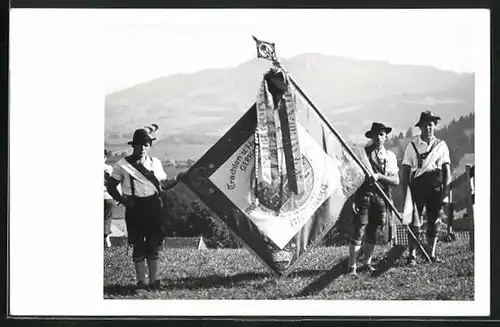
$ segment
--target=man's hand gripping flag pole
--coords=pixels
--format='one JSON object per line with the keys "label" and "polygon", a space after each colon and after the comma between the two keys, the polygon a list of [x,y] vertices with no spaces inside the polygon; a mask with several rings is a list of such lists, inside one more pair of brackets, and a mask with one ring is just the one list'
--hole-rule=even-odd
{"label": "man's hand gripping flag pole", "polygon": [[[372,174],[360,160],[347,144],[345,142],[322,113],[302,90],[290,74],[290,73],[285,70],[282,64],[277,58],[275,50],[275,44],[257,39],[255,36],[252,36],[256,43],[258,58],[261,58],[272,61],[273,65],[287,75],[290,81],[319,116],[328,127],[337,137],[342,145],[361,168],[367,177],[372,178]],[[403,218],[401,214],[383,190],[377,180],[374,184],[381,195],[396,215],[399,220],[403,223]],[[419,240],[409,227],[408,225],[405,225],[407,231],[413,239],[414,239],[420,250],[425,256],[429,262],[432,262],[429,255],[422,245]]]}

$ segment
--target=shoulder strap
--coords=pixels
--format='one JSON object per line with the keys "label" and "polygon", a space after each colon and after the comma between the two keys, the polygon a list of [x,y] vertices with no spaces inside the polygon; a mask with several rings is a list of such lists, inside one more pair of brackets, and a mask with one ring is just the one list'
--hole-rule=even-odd
{"label": "shoulder strap", "polygon": [[431,147],[428,152],[423,153],[419,153],[415,144],[413,141],[411,143],[413,147],[417,157],[418,164],[418,168],[421,168],[423,164],[423,162],[436,147],[437,145],[441,143],[441,140],[436,138],[433,143]]}
{"label": "shoulder strap", "polygon": [[372,154],[374,150],[372,147],[366,147],[365,150],[366,153],[370,164],[371,164],[373,171],[376,172],[380,173],[385,174],[385,170],[386,168],[384,164],[384,167],[380,167],[377,162],[374,161],[372,157]]}
{"label": "shoulder strap", "polygon": [[419,153],[415,144],[413,140],[411,143],[411,145],[412,145],[417,156],[419,155]]}
{"label": "shoulder strap", "polygon": [[133,176],[129,174],[128,177],[129,175],[131,190],[131,195],[134,196],[135,196],[135,191],[134,178]]}
{"label": "shoulder strap", "polygon": [[[160,191],[160,184],[154,173],[149,172],[144,166],[138,164],[132,160],[128,157],[124,158],[140,175],[138,176],[143,175],[140,177],[144,177],[144,179],[150,182],[156,189],[159,195]],[[130,173],[129,176],[131,175]]]}
{"label": "shoulder strap", "polygon": [[441,140],[436,138],[432,145],[430,150],[428,151],[429,153],[433,151],[437,145],[438,145],[443,141]]}
{"label": "shoulder strap", "polygon": [[[442,140],[436,138],[432,145],[430,150],[426,153],[429,153],[433,151],[436,146],[442,142]],[[414,142],[413,140],[411,143],[417,156],[420,155]]]}

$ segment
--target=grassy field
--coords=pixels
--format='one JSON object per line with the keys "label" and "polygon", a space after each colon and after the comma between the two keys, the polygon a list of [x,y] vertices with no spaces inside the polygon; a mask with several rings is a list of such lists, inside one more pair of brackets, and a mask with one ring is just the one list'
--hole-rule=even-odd
{"label": "grassy field", "polygon": [[161,290],[155,292],[142,290],[134,291],[135,278],[131,256],[131,250],[123,246],[106,250],[104,256],[104,297],[109,299],[283,299],[379,300],[474,300],[474,262],[473,253],[468,249],[466,240],[458,240],[451,243],[439,243],[437,252],[446,262],[438,264],[428,264],[420,257],[418,267],[405,267],[406,255],[404,247],[398,246],[393,248],[378,246],[375,251],[375,262],[380,271],[373,274],[363,273],[353,277],[343,275],[347,265],[348,247],[322,247],[314,250],[300,261],[293,273],[286,277],[274,277],[254,256],[244,249],[232,250],[205,250],[165,249],[161,255]]}

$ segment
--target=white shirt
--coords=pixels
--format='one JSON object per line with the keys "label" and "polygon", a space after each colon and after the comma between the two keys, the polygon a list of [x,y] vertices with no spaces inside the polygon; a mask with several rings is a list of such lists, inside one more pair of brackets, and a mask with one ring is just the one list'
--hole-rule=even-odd
{"label": "white shirt", "polygon": [[[443,164],[450,163],[449,150],[446,144],[442,139],[439,142],[425,160],[423,160],[422,167],[418,169],[418,159],[414,149],[410,142],[406,147],[402,164],[407,165],[411,167],[411,172],[415,172],[414,179],[426,172],[435,170],[436,169],[441,169]],[[434,143],[438,140],[435,138],[428,143],[425,142],[419,137],[413,141],[415,144],[419,154],[421,154],[429,151]]]}
{"label": "white shirt", "polygon": [[399,170],[397,162],[397,158],[395,154],[391,151],[384,148],[379,150],[375,150],[371,152],[371,159],[380,166],[383,167],[385,162],[385,175],[389,176],[393,176],[398,174]]}
{"label": "white shirt", "polygon": [[[115,179],[121,183],[122,191],[124,195],[132,195],[132,192],[129,172],[125,169],[131,167],[130,163],[126,159],[122,158],[118,162],[114,168],[111,177]],[[155,176],[160,182],[167,179],[167,175],[164,170],[161,161],[156,158],[147,156],[143,161],[142,164],[146,169],[153,172]],[[138,197],[146,197],[154,195],[157,191],[155,187],[146,179],[143,176],[142,179],[134,178],[134,195]]]}

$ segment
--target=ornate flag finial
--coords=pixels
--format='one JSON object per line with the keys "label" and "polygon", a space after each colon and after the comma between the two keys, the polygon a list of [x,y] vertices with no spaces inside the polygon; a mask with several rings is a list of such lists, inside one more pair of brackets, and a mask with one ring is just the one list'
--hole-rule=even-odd
{"label": "ornate flag finial", "polygon": [[[295,194],[302,194],[304,189],[304,171],[302,157],[300,149],[296,121],[296,106],[293,91],[286,73],[276,56],[275,44],[260,40],[253,36],[256,43],[258,57],[272,61],[275,67],[265,74],[257,98],[257,125],[255,139],[255,149],[256,185],[259,201],[268,203],[274,211],[278,212],[283,202],[283,191],[287,189]],[[286,170],[286,183],[282,177],[281,172]],[[280,161],[282,152],[285,160]],[[279,118],[274,115],[278,111]]]}
{"label": "ornate flag finial", "polygon": [[257,53],[258,58],[262,58],[268,60],[270,60],[274,62],[278,62],[278,60],[276,56],[275,48],[275,44],[273,43],[268,42],[260,40],[254,36],[252,36],[256,43]]}

